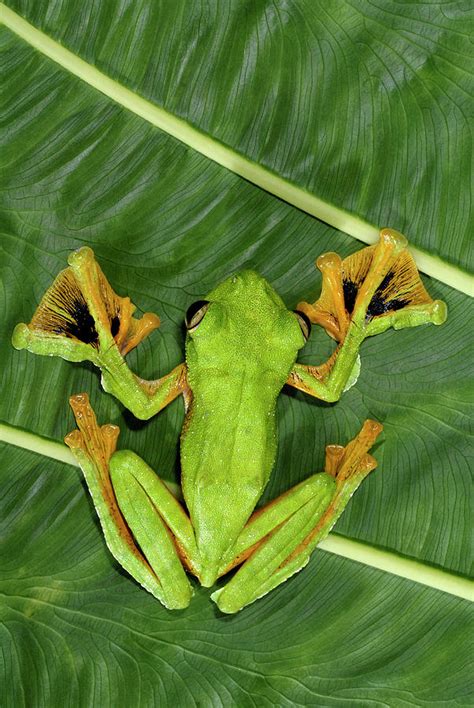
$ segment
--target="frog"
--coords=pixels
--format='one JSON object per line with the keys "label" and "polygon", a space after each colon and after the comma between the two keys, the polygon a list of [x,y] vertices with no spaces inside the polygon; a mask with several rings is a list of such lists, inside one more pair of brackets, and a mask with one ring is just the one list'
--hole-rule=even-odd
{"label": "frog", "polygon": [[[18,323],[12,336],[13,347],[41,355],[58,356],[73,362],[89,361],[99,368],[103,390],[117,398],[137,419],[147,420],[180,396],[184,401],[185,417],[180,439],[181,499],[177,496],[135,451],[117,449],[119,427],[111,423],[99,424],[86,392],[72,395],[69,401],[78,427],[64,438],[82,470],[110,552],[131,577],[171,611],[187,608],[193,594],[192,575],[206,588],[217,586],[210,596],[222,613],[233,614],[261,598],[304,568],[318,544],[328,535],[356,490],[377,464],[370,451],[382,430],[382,424],[369,418],[348,444],[327,444],[324,468],[264,505],[258,505],[272,472],[277,452],[276,402],[285,385],[332,404],[356,382],[360,367],[359,349],[365,339],[392,329],[444,323],[448,314],[445,302],[431,299],[422,282],[404,236],[393,229],[382,228],[377,242],[343,259],[334,252],[322,254],[315,262],[322,275],[321,295],[314,303],[302,301],[290,311],[270,283],[253,269],[232,274],[204,297],[190,305],[185,316],[185,360],[158,380],[143,380],[129,368],[125,356],[161,325],[155,313],[134,316],[136,308],[129,298],[116,295],[88,245],[70,254],[67,266],[48,288],[29,323]],[[307,365],[297,361],[314,324],[322,327],[335,342],[334,352],[324,364]]]}

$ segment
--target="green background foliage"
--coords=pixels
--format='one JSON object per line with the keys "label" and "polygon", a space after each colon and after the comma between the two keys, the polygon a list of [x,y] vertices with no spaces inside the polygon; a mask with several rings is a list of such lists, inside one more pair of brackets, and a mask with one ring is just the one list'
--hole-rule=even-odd
{"label": "green background foliage", "polygon": [[[304,572],[233,618],[220,615],[200,587],[188,610],[170,614],[120,570],[108,553],[78,469],[2,443],[2,459],[1,636],[8,706],[150,705],[468,705],[468,602],[319,550]],[[371,222],[400,228],[416,246],[456,266],[468,267],[469,149],[465,12],[461,3],[354,4],[299,2],[279,3],[91,2],[12,1],[7,4],[35,26],[120,83],[295,184]],[[90,367],[14,351],[9,342],[14,324],[31,318],[39,299],[75,247],[90,244],[115,290],[163,319],[162,327],[128,357],[135,371],[148,378],[164,374],[183,359],[183,312],[230,272],[249,266],[264,274],[290,306],[318,295],[321,280],[312,262],[328,249],[348,256],[362,244],[233,174],[152,126],[76,78],[2,26],[0,46],[5,72],[1,233],[1,421],[59,441],[74,425],[66,401],[73,392],[88,391],[101,421],[121,425],[120,446],[135,449],[164,479],[177,480],[182,403],[178,400],[151,422],[140,423],[100,390],[98,374]],[[350,440],[367,416],[384,422],[383,438],[375,452],[380,467],[364,483],[336,527],[336,533],[458,574],[469,574],[469,385],[472,333],[468,296],[426,277],[430,295],[447,300],[450,316],[444,327],[389,332],[364,343],[360,381],[336,405],[326,405],[285,389],[279,401],[280,443],[278,461],[264,498],[271,498],[321,468],[325,444]],[[319,363],[332,351],[325,333],[314,331],[300,361]]]}

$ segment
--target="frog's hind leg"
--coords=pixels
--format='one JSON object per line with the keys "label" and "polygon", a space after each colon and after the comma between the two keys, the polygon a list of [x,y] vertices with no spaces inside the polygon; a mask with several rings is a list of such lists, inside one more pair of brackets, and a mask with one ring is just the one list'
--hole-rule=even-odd
{"label": "frog's hind leg", "polygon": [[194,556],[194,535],[189,521],[183,509],[164,484],[142,460],[130,450],[114,452],[120,428],[113,425],[99,426],[86,394],[72,396],[70,402],[79,428],[66,436],[65,441],[72,451],[82,470],[100,520],[107,545],[112,554],[125,570],[169,609],[178,609],[188,606],[192,592],[180,558],[192,570],[191,562],[188,557]]}
{"label": "frog's hind leg", "polygon": [[233,613],[262,596],[286,580],[306,565],[314,548],[327,535],[347,504],[351,496],[368,473],[376,467],[376,461],[368,452],[383,427],[374,421],[367,419],[358,435],[346,447],[331,445],[326,448],[326,465],[324,473],[314,475],[253,515],[234,546],[236,556],[222,572],[226,572],[236,565],[245,561],[227,585],[212,594],[212,598],[222,612]]}

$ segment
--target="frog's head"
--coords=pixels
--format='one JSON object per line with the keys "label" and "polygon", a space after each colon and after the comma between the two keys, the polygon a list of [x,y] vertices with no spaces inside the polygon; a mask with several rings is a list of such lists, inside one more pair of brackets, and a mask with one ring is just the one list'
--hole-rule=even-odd
{"label": "frog's head", "polygon": [[247,366],[253,363],[263,370],[279,372],[284,379],[296,359],[298,350],[303,347],[310,333],[311,324],[304,313],[289,311],[279,296],[269,283],[255,271],[246,270],[228,278],[220,284],[203,300],[192,304],[186,313],[187,343],[187,361],[191,366],[199,360],[200,367],[213,368],[236,367],[240,361]]}

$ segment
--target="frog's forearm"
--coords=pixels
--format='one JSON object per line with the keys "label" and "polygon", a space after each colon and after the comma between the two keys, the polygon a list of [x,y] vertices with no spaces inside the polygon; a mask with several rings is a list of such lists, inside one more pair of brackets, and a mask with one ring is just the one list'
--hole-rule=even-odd
{"label": "frog's forearm", "polygon": [[119,399],[138,419],[149,419],[184,391],[186,387],[186,368],[184,364],[180,364],[168,374],[155,381],[145,381],[134,374],[129,368],[116,347],[112,347],[106,354],[101,355],[98,363],[102,373],[101,379],[104,390]]}
{"label": "frog's forearm", "polygon": [[360,346],[365,336],[364,332],[355,322],[349,329],[344,342],[336,353],[334,363],[326,376],[321,376],[319,368],[301,364],[295,364],[289,376],[288,383],[294,387],[323,400],[330,402],[337,401],[346,387],[356,364]]}

